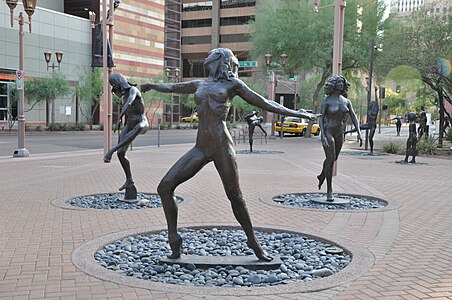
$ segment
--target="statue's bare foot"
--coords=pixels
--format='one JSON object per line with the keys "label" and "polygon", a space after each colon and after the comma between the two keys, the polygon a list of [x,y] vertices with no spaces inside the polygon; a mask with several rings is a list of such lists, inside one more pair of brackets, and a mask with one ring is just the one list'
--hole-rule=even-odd
{"label": "statue's bare foot", "polygon": [[416,159],[413,159],[409,162],[412,163],[416,163],[415,160]]}
{"label": "statue's bare foot", "polygon": [[134,183],[132,179],[128,179],[119,189],[119,191],[121,191],[133,185]]}
{"label": "statue's bare foot", "polygon": [[247,241],[247,245],[253,250],[256,256],[259,260],[266,261],[272,261],[273,259],[273,257],[271,256],[264,250],[262,248],[257,242],[253,242]]}
{"label": "statue's bare foot", "polygon": [[326,198],[328,198],[325,200],[332,202],[334,201],[333,193],[331,192],[327,192],[327,194]]}
{"label": "statue's bare foot", "polygon": [[109,152],[104,156],[103,161],[106,163],[110,163],[111,161],[112,154]]}
{"label": "statue's bare foot", "polygon": [[322,185],[323,185],[323,183],[325,179],[326,178],[322,175],[324,174],[321,174],[317,176],[318,181],[319,181],[318,185],[318,189],[320,190]]}
{"label": "statue's bare foot", "polygon": [[173,237],[169,237],[169,243],[173,254],[166,256],[171,259],[176,259],[181,257],[182,251],[182,237],[178,234],[177,234]]}

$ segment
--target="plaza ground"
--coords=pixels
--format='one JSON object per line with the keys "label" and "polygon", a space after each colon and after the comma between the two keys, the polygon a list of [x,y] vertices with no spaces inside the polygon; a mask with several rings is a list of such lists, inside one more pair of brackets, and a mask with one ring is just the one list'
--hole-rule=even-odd
{"label": "plaza ground", "polygon": [[[260,155],[237,155],[241,185],[254,226],[268,228],[285,228],[292,231],[314,233],[350,243],[371,254],[369,267],[349,280],[304,293],[296,293],[275,288],[263,295],[237,295],[236,288],[224,288],[217,294],[190,291],[182,286],[160,289],[140,288],[98,279],[76,268],[72,260],[72,252],[85,243],[105,236],[130,230],[167,229],[162,209],[120,210],[115,211],[66,209],[53,205],[52,201],[90,194],[114,192],[124,183],[124,176],[116,156],[109,165],[102,162],[102,150],[82,150],[54,153],[32,154],[31,158],[21,159],[1,155],[2,182],[0,189],[0,299],[260,299],[452,299],[452,200],[450,173],[452,162],[450,155],[443,158],[417,157],[418,164],[398,164],[404,157],[400,155],[367,156],[345,155],[346,151],[359,151],[355,138],[348,136],[338,163],[338,174],[333,180],[335,192],[373,196],[386,200],[392,205],[390,209],[360,212],[307,210],[274,205],[266,201],[277,194],[317,192],[316,176],[320,171],[324,156],[319,137],[299,138],[269,139],[267,144],[255,141],[254,149],[280,151],[284,153]],[[198,224],[237,225],[214,165],[209,163],[203,170],[176,190],[176,194],[189,196],[192,200],[179,207],[179,228]],[[155,193],[159,181],[176,160],[194,144],[137,147],[128,153],[138,191]],[[404,143],[407,136],[395,137],[393,132],[387,135]],[[236,146],[237,150],[248,149],[248,145],[241,143]]]}

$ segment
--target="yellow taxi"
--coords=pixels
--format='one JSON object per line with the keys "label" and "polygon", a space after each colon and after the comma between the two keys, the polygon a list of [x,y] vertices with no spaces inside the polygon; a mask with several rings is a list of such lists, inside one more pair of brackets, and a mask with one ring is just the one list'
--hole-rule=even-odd
{"label": "yellow taxi", "polygon": [[185,117],[181,117],[180,120],[182,122],[198,122],[199,120],[197,113],[198,112],[194,112],[192,115]]}
{"label": "yellow taxi", "polygon": [[[283,127],[283,133],[289,133],[294,134],[298,136],[302,136],[305,135],[307,129],[308,123],[308,121],[302,118],[294,117],[285,117],[285,118],[282,125]],[[311,130],[312,134],[316,135],[316,136],[320,134],[320,129],[319,125],[314,123]],[[281,122],[277,121],[275,125],[275,131],[279,133],[280,136],[281,132]]]}

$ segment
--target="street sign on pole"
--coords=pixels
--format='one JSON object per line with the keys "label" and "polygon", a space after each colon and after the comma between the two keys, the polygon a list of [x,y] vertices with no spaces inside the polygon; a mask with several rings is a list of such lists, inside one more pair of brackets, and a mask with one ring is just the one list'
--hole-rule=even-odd
{"label": "street sign on pole", "polygon": [[239,61],[239,67],[251,67],[255,68],[258,67],[258,62],[256,61]]}
{"label": "street sign on pole", "polygon": [[18,90],[22,90],[23,88],[23,72],[21,70],[17,70],[16,73],[16,85]]}

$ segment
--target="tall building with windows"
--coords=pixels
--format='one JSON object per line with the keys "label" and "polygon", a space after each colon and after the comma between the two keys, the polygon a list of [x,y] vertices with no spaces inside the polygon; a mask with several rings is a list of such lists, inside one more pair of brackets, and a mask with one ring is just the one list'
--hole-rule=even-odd
{"label": "tall building with windows", "polygon": [[183,78],[197,78],[206,76],[202,66],[204,59],[209,51],[214,48],[221,47],[230,48],[240,60],[245,60],[248,58],[250,47],[248,35],[250,29],[246,22],[255,19],[256,7],[256,0],[227,0],[203,1],[183,0],[182,14],[181,47],[182,52],[183,74]]}
{"label": "tall building with windows", "polygon": [[452,4],[451,0],[392,0],[390,7],[390,12],[397,15],[402,17],[404,16],[408,16],[414,11],[416,11],[422,8],[427,9],[429,13],[434,14],[441,14],[446,15],[452,13]]}
{"label": "tall building with windows", "polygon": [[207,77],[202,64],[207,54],[211,49],[219,47],[230,48],[238,58],[240,60],[247,60],[249,55],[250,46],[248,34],[250,29],[246,22],[255,19],[256,9],[256,0],[218,0],[208,1],[182,0],[181,29],[181,49],[182,71],[182,80],[191,80],[197,78]]}

